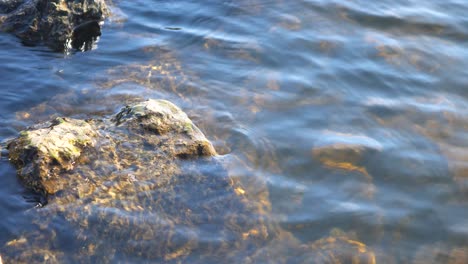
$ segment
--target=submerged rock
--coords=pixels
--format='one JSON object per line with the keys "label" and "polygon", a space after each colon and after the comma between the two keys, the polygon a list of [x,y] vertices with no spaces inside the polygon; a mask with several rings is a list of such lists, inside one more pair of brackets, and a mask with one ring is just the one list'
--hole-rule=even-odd
{"label": "submerged rock", "polygon": [[375,187],[373,183],[373,179],[364,164],[366,158],[381,151],[383,147],[379,142],[367,136],[361,135],[348,134],[330,131],[326,131],[316,143],[311,152],[313,159],[317,161],[324,166],[330,169],[357,173],[363,176],[362,180],[366,183],[364,188],[358,192],[370,198],[375,194]]}
{"label": "submerged rock", "polygon": [[3,15],[0,14],[0,30],[12,33],[22,40],[26,45],[36,45],[42,43],[57,51],[63,51],[71,47],[82,49],[87,49],[96,38],[101,35],[100,27],[100,23],[108,14],[108,10],[104,0],[25,0],[21,1],[17,0],[5,1],[0,1],[0,11]]}
{"label": "submerged rock", "polygon": [[352,234],[348,234],[338,229],[332,229],[330,235],[309,243],[303,244],[288,233],[280,233],[282,239],[274,241],[264,248],[258,251],[248,259],[245,263],[299,263],[330,264],[340,264],[344,263],[363,264],[376,264],[376,254],[367,246],[354,238]]}
{"label": "submerged rock", "polygon": [[367,176],[368,174],[366,169],[362,166],[360,164],[366,155],[371,155],[382,150],[381,144],[375,140],[366,136],[341,133],[338,132],[326,131],[315,145],[312,151],[312,156],[326,166],[332,168],[336,168],[353,171],[359,171]]}
{"label": "submerged rock", "polygon": [[[211,144],[185,113],[172,103],[162,100],[149,100],[124,107],[115,117],[99,120],[79,120],[68,118],[57,119],[22,132],[20,136],[9,144],[9,156],[25,186],[45,195],[48,201],[46,206],[28,211],[27,216],[38,227],[5,244],[5,259],[15,262],[28,262],[34,259],[47,259],[59,262],[100,262],[131,261],[138,258],[169,262],[173,261],[212,262],[221,257],[226,260],[249,252],[274,236],[275,232],[267,223],[268,202],[264,198],[252,199],[241,181],[229,176]],[[57,250],[57,246],[63,243],[72,236],[75,244],[67,251]],[[265,193],[265,185],[259,185],[254,195]],[[203,256],[191,259],[194,250]]]}

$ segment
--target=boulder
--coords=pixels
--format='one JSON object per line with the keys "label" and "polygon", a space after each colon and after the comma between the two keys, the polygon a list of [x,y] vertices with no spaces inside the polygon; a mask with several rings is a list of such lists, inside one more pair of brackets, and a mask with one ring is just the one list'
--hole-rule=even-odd
{"label": "boulder", "polygon": [[[61,118],[28,129],[8,144],[10,161],[16,166],[19,177],[26,187],[42,195],[39,207],[26,212],[24,217],[30,220],[35,227],[30,230],[25,230],[4,246],[2,253],[6,262],[27,263],[36,260],[53,260],[60,263],[118,262],[134,262],[136,258],[153,262],[181,262],[202,263],[213,262],[221,257],[228,262],[245,255],[275,236],[275,229],[268,224],[267,215],[271,207],[264,196],[267,187],[263,184],[255,185],[252,177],[246,180],[249,184],[229,175],[225,168],[225,159],[217,155],[212,145],[182,110],[170,102],[163,100],[149,100],[127,106],[110,118],[84,120]],[[63,251],[59,245],[66,243],[68,235],[73,237],[72,251]],[[249,188],[254,188],[255,192],[249,193]]]}
{"label": "boulder", "polygon": [[[81,120],[70,118],[57,118],[52,121],[43,123],[21,132],[19,137],[12,141],[8,146],[10,161],[16,166],[18,176],[25,186],[35,192],[47,196],[71,187],[69,179],[62,177],[64,172],[71,171],[78,165],[84,163],[90,163],[90,156],[99,157],[102,164],[107,163],[106,167],[112,166],[119,169],[122,165],[116,158],[141,152],[140,154],[150,154],[137,148],[145,144],[147,148],[153,147],[152,151],[161,155],[160,160],[188,159],[196,157],[217,155],[214,148],[199,129],[193,123],[182,110],[170,102],[163,100],[150,100],[124,107],[114,118],[106,120]],[[122,144],[135,147],[133,148],[119,148]],[[115,157],[109,159],[109,153],[115,153]],[[86,152],[87,156],[81,156]]]}
{"label": "boulder", "polygon": [[73,47],[79,49],[89,49],[96,38],[101,35],[100,25],[103,20],[108,14],[108,8],[103,0],[5,0],[0,2],[0,12],[4,14],[0,16],[0,30],[12,33],[22,40],[25,45],[36,45],[42,43],[48,46],[55,51],[63,51]]}

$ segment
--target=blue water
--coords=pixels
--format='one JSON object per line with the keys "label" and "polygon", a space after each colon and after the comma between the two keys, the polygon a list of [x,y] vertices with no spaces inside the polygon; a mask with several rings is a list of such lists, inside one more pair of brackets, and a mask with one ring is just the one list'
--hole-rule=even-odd
{"label": "blue water", "polygon": [[[105,23],[95,49],[86,52],[72,51],[65,54],[54,53],[42,46],[23,47],[18,39],[5,33],[0,33],[0,140],[7,140],[29,126],[54,116],[99,117],[111,114],[127,103],[142,98],[165,98],[182,107],[213,143],[219,154],[236,155],[253,169],[254,175],[268,182],[273,217],[285,229],[305,243],[325,237],[335,228],[354,233],[356,238],[377,252],[377,263],[445,263],[454,258],[468,263],[468,73],[468,15],[468,2],[456,0],[400,1],[314,1],[252,0],[224,1],[174,1],[114,1],[113,14]],[[4,156],[1,161],[0,216],[0,231],[6,234],[2,243],[11,239],[27,224],[27,219],[18,219],[20,212],[32,206],[21,197],[23,191],[15,178],[14,170]],[[315,153],[328,147],[339,157],[328,162]],[[348,156],[338,145],[356,151]],[[166,72],[150,70],[162,64]]]}

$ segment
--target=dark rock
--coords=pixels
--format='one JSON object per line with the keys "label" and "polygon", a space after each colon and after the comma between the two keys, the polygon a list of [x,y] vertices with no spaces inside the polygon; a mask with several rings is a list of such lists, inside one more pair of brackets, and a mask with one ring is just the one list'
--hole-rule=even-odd
{"label": "dark rock", "polygon": [[72,43],[72,47],[76,49],[84,51],[92,49],[93,45],[97,39],[97,37],[101,36],[101,29],[100,24],[96,21],[90,21],[80,25],[75,28],[73,32]]}
{"label": "dark rock", "polygon": [[72,45],[76,48],[86,47],[100,35],[100,23],[108,14],[107,6],[103,0],[26,0],[20,1],[16,0],[0,2],[0,12],[6,14],[0,18],[0,30],[12,33],[22,40],[25,45],[36,45],[42,43],[57,51],[63,51],[69,49]]}
{"label": "dark rock", "polygon": [[5,14],[9,13],[13,11],[21,5],[24,1],[25,0],[0,0],[0,14]]}

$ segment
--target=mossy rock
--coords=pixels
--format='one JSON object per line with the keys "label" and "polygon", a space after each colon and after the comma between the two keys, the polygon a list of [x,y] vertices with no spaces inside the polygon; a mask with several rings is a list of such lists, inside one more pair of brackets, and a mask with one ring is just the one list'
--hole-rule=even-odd
{"label": "mossy rock", "polygon": [[[199,263],[236,259],[251,252],[275,236],[275,229],[270,226],[268,218],[269,203],[264,196],[255,198],[256,193],[264,195],[266,187],[260,183],[255,193],[247,193],[243,182],[229,176],[222,157],[218,157],[212,145],[181,109],[168,101],[160,100],[149,100],[124,107],[116,116],[99,120],[79,120],[68,118],[57,119],[27,130],[9,144],[10,158],[17,168],[19,175],[26,186],[47,195],[48,204],[43,207],[30,210],[24,213],[35,225],[34,231],[28,230],[17,238],[21,243],[11,241],[4,246],[4,258],[17,262],[27,263],[36,259],[48,259],[60,262],[109,262],[142,260],[164,262],[178,262],[183,261]],[[60,245],[71,238],[74,242],[71,246],[62,250]]]}
{"label": "mossy rock", "polygon": [[53,194],[64,187],[60,177],[61,171],[68,171],[72,170],[85,148],[89,147],[93,147],[98,136],[98,132],[90,124],[85,121],[65,118],[57,118],[51,122],[47,122],[35,127],[30,130],[21,132],[19,137],[8,145],[10,161],[18,168],[18,175],[26,187],[44,195],[49,194]]}

